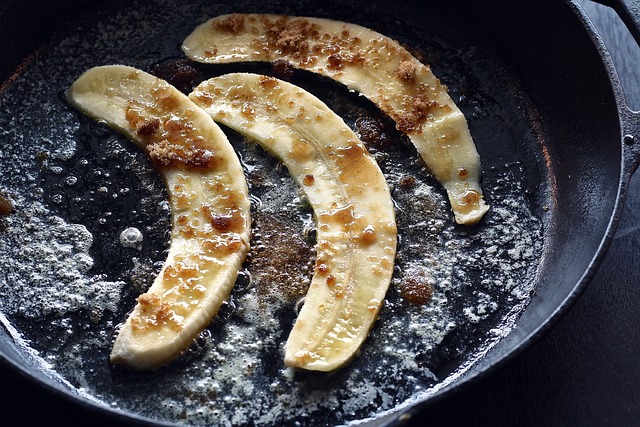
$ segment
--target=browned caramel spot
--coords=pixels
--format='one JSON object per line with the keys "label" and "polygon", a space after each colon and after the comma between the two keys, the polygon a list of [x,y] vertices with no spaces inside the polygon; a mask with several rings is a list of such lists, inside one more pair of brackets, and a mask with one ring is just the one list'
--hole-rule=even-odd
{"label": "browned caramel spot", "polygon": [[165,113],[175,109],[180,105],[180,100],[176,94],[174,88],[164,82],[161,82],[154,85],[150,92],[154,99],[155,105],[150,110],[160,113]]}
{"label": "browned caramel spot", "polygon": [[478,206],[481,199],[481,195],[477,191],[473,190],[467,190],[467,192],[461,197],[459,202],[457,203],[458,207],[458,211],[463,214],[468,213],[474,210]]}
{"label": "browned caramel spot", "polygon": [[242,31],[243,31],[245,27],[244,16],[240,14],[232,14],[222,19],[214,20],[213,24],[215,28],[221,31],[226,32],[233,34],[237,34]]}
{"label": "browned caramel spot", "polygon": [[377,240],[377,235],[375,229],[371,226],[367,226],[362,232],[359,238],[359,242],[364,245],[370,245],[376,242]]}
{"label": "browned caramel spot", "polygon": [[278,85],[278,80],[275,78],[268,76],[261,75],[259,78],[259,82],[260,86],[264,89],[273,89],[274,87]]}
{"label": "browned caramel spot", "polygon": [[326,280],[327,287],[328,286],[333,288],[336,284],[336,280],[334,276],[333,275],[329,275]]}
{"label": "browned caramel spot", "polygon": [[295,353],[295,358],[298,363],[302,365],[311,362],[313,359],[309,351],[299,351]]}
{"label": "browned caramel spot", "polygon": [[223,236],[217,236],[209,235],[207,238],[207,233],[201,232],[200,235],[204,238],[203,242],[203,246],[212,254],[225,256],[239,251],[244,248],[245,244],[237,234],[229,233]]}
{"label": "browned caramel spot", "polygon": [[135,108],[134,109],[132,105],[128,105],[125,110],[125,117],[130,126],[133,130],[137,130],[139,123],[144,120],[144,118],[139,110]]}
{"label": "browned caramel spot", "polygon": [[244,219],[238,210],[233,210],[228,214],[223,215],[215,214],[210,206],[205,204],[202,207],[203,212],[211,224],[213,228],[220,232],[228,232],[232,231],[239,232],[244,225]]}
{"label": "browned caramel spot", "polygon": [[184,259],[189,261],[176,261],[172,264],[166,266],[163,277],[163,281],[166,287],[171,288],[182,285],[191,279],[198,278],[200,275],[200,270],[197,263],[202,260],[196,255]]}
{"label": "browned caramel spot", "polygon": [[153,135],[159,130],[160,126],[160,119],[153,117],[155,118],[146,118],[140,123],[136,126],[136,132],[139,136],[144,137]]}
{"label": "browned caramel spot", "polygon": [[304,161],[308,159],[316,153],[313,146],[305,140],[301,139],[293,143],[292,148],[289,152],[290,157],[295,160],[300,162]]}
{"label": "browned caramel spot", "polygon": [[342,58],[340,54],[336,53],[331,55],[327,58],[328,68],[331,69],[337,70],[343,68],[343,62]]}
{"label": "browned caramel spot", "polygon": [[412,83],[415,82],[416,78],[417,67],[413,61],[402,61],[396,71],[396,75],[399,79],[408,83]]}
{"label": "browned caramel spot", "polygon": [[316,270],[317,274],[323,275],[327,273],[329,270],[328,265],[327,267],[326,261],[319,259],[317,259],[316,262]]}
{"label": "browned caramel spot", "polygon": [[174,168],[178,167],[188,169],[206,169],[204,170],[214,169],[219,160],[212,151],[203,148],[183,146],[177,145],[165,140],[160,141],[147,145],[148,154],[151,160],[158,165],[164,167]]}
{"label": "browned caramel spot", "polygon": [[303,184],[307,186],[312,186],[315,180],[314,176],[311,174],[307,174],[303,179]]}
{"label": "browned caramel spot", "polygon": [[458,170],[458,177],[462,179],[467,178],[469,174],[467,169],[463,167],[460,167]]}
{"label": "browned caramel spot", "polygon": [[140,311],[139,315],[131,319],[131,324],[134,331],[165,325],[170,325],[175,331],[179,331],[181,328],[173,318],[174,313],[171,308],[170,304],[164,301],[158,296],[154,294],[146,293],[140,295],[137,299]]}
{"label": "browned caramel spot", "polygon": [[182,226],[186,225],[188,221],[188,215],[184,214],[180,215],[179,215],[176,220],[176,224]]}
{"label": "browned caramel spot", "polygon": [[405,278],[401,286],[400,290],[402,297],[413,304],[422,305],[426,304],[431,300],[433,293],[432,285],[428,281],[426,277],[417,274],[413,274]]}
{"label": "browned caramel spot", "polygon": [[364,64],[365,60],[364,56],[360,53],[351,54],[349,53],[342,52],[329,55],[327,59],[328,68],[334,70],[339,70],[345,67],[345,66],[360,65]]}
{"label": "browned caramel spot", "polygon": [[[130,104],[125,111],[125,117],[131,127],[139,136],[144,137],[147,143],[146,148],[150,158],[157,166],[174,168],[178,167],[188,169],[214,169],[218,164],[220,160],[213,151],[207,148],[208,142],[200,136],[194,126],[192,121],[187,118],[178,118],[174,117],[167,120],[162,124],[159,118],[151,117],[145,117],[142,111]],[[162,88],[158,88],[160,95],[160,102],[167,102],[172,103],[178,99],[169,93],[164,92]]]}
{"label": "browned caramel spot", "polygon": [[340,180],[345,183],[352,183],[356,184],[361,177],[365,177],[364,180],[371,172],[371,162],[365,148],[361,144],[353,143],[346,147],[339,149],[339,155],[336,159],[336,163],[340,171],[339,173]]}
{"label": "browned caramel spot", "polygon": [[353,207],[351,204],[342,208],[338,209],[331,213],[320,214],[319,217],[326,222],[330,221],[341,226],[346,228],[352,225],[355,221],[355,217]]}
{"label": "browned caramel spot", "polygon": [[256,114],[255,108],[250,104],[248,103],[243,103],[240,112],[243,116],[250,120],[252,120],[255,118]]}

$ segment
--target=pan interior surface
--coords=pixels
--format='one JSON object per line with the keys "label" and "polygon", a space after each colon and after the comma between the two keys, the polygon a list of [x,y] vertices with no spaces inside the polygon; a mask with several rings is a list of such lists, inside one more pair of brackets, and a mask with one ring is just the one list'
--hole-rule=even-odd
{"label": "pan interior surface", "polygon": [[[0,93],[0,194],[11,199],[16,212],[0,217],[0,312],[11,343],[0,343],[0,353],[9,359],[22,352],[31,355],[20,363],[59,379],[57,387],[106,408],[165,423],[200,425],[334,425],[375,418],[410,402],[426,399],[477,365],[477,361],[512,330],[540,283],[544,287],[552,273],[545,263],[549,253],[559,254],[559,243],[548,243],[549,235],[564,233],[552,223],[557,215],[559,193],[566,187],[555,178],[547,144],[550,138],[536,100],[524,94],[531,84],[519,63],[507,65],[504,53],[491,48],[493,40],[467,16],[425,6],[424,16],[410,18],[410,9],[357,1],[307,5],[292,1],[215,3],[191,0],[183,2],[136,2],[120,9],[116,4],[73,21],[5,82]],[[307,373],[284,368],[283,347],[314,268],[314,222],[308,206],[283,166],[237,134],[225,128],[244,165],[252,197],[253,232],[251,252],[231,296],[217,317],[186,353],[168,367],[149,373],[133,373],[111,368],[107,362],[114,332],[159,270],[168,244],[170,221],[166,192],[148,160],[128,140],[74,111],[64,100],[63,92],[86,68],[117,62],[150,71],[188,90],[202,79],[232,71],[252,71],[282,77],[283,71],[267,64],[208,66],[183,63],[179,45],[194,27],[210,17],[229,12],[261,12],[327,17],[364,25],[399,41],[427,61],[465,114],[482,159],[485,191],[492,209],[477,227],[455,225],[443,190],[425,168],[414,149],[387,118],[363,98],[328,80],[296,70],[284,76],[322,99],[358,133],[377,160],[390,185],[396,206],[400,239],[393,281],[379,319],[358,356],[345,368],[329,374]],[[121,233],[134,228],[144,237],[138,245],[122,244]],[[187,68],[188,82],[178,78],[177,67]],[[571,154],[557,147],[559,163]]]}

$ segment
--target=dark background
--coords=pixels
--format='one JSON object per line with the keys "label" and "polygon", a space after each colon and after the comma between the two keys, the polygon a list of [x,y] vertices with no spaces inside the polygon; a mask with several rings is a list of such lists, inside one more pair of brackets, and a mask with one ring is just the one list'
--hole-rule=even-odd
{"label": "dark background", "polygon": [[[420,417],[410,422],[409,426],[555,426],[640,426],[640,267],[640,175],[636,174],[631,184],[627,201],[615,239],[597,275],[576,304],[558,324],[524,352],[479,381],[427,408]],[[83,425],[100,426],[126,425],[93,413],[39,387],[21,375],[0,366],[0,408],[3,412],[2,426],[26,426],[63,424],[70,427]],[[637,109],[640,105],[640,50],[630,38],[611,9],[583,0],[584,7],[611,50],[632,108]]]}

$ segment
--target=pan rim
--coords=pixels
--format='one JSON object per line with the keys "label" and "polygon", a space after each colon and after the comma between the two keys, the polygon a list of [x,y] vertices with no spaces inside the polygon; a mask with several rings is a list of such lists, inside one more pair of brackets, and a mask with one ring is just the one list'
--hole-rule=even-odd
{"label": "pan rim", "polygon": [[626,106],[623,87],[609,51],[597,29],[578,0],[564,0],[589,36],[592,44],[596,50],[606,71],[617,108],[617,122],[619,126],[620,155],[619,176],[613,208],[603,235],[586,269],[562,301],[544,321],[520,340],[518,344],[502,355],[494,362],[487,365],[470,375],[460,379],[430,395],[423,401],[418,402],[390,417],[382,425],[389,426],[402,426],[413,417],[418,417],[422,413],[428,411],[429,407],[452,395],[458,394],[480,381],[493,372],[520,355],[554,327],[570,310],[589,284],[598,270],[614,238],[623,210],[630,181],[637,167],[638,159],[634,159],[631,150],[627,150],[623,141],[626,126],[625,113],[629,116],[626,120],[638,116],[638,112],[633,112]]}

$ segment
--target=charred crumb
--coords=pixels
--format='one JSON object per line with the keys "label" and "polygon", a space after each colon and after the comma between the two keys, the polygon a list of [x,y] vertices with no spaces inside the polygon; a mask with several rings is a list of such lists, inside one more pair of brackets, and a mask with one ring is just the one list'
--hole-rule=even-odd
{"label": "charred crumb", "polygon": [[12,200],[8,196],[1,193],[0,194],[0,215],[7,215],[11,214],[15,212],[15,207]]}
{"label": "charred crumb", "polygon": [[282,59],[277,59],[272,64],[272,70],[275,76],[280,79],[287,81],[289,81],[293,76],[295,68],[287,61]]}
{"label": "charred crumb", "polygon": [[42,163],[46,162],[49,158],[50,155],[48,151],[39,151],[36,155],[36,160],[41,163]]}
{"label": "charred crumb", "polygon": [[415,177],[410,175],[404,175],[400,180],[398,184],[400,188],[407,190],[413,188],[417,185],[417,181]]}
{"label": "charred crumb", "polygon": [[199,72],[194,63],[187,59],[179,58],[177,59],[172,59],[153,65],[150,70],[151,74],[168,82],[182,92],[187,93],[193,89],[199,76]]}

